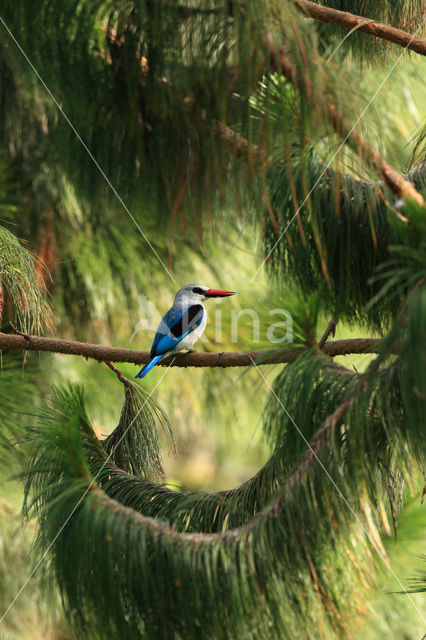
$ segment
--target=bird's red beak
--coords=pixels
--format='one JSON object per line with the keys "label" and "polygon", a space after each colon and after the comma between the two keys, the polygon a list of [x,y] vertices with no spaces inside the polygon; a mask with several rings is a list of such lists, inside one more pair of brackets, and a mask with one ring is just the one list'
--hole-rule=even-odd
{"label": "bird's red beak", "polygon": [[208,289],[204,294],[207,297],[224,297],[229,296],[234,294],[235,292],[231,291],[221,290],[212,289]]}

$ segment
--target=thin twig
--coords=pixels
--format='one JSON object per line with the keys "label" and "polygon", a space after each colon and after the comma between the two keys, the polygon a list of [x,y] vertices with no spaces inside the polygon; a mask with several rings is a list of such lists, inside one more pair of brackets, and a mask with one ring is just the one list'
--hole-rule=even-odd
{"label": "thin twig", "polygon": [[322,349],[327,340],[330,335],[335,336],[335,331],[337,323],[337,321],[334,315],[335,314],[333,314],[325,331],[323,335],[318,344],[319,348]]}
{"label": "thin twig", "polygon": [[109,361],[104,361],[107,366],[117,375],[118,379],[122,382],[125,387],[127,387],[131,386],[131,384],[129,380],[125,377],[119,368],[115,366]]}
{"label": "thin twig", "polygon": [[16,334],[23,337],[30,342],[31,338],[30,334],[22,332],[16,328],[14,324],[11,322],[10,321],[10,326]]}

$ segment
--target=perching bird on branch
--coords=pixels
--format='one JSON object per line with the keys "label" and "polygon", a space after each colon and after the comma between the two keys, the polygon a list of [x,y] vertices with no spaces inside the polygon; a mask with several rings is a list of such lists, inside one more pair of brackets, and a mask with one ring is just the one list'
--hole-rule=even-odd
{"label": "perching bird on branch", "polygon": [[200,338],[206,327],[207,315],[203,302],[208,298],[230,296],[236,292],[212,289],[201,285],[190,284],[181,288],[176,294],[173,305],[162,319],[151,347],[150,360],[135,377],[142,378],[163,358],[177,352],[185,349],[190,351],[195,342]]}

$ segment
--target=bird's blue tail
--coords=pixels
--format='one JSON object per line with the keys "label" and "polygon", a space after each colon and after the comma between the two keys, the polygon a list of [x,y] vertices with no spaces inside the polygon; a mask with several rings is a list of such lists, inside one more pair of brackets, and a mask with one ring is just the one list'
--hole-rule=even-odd
{"label": "bird's blue tail", "polygon": [[139,371],[139,372],[135,377],[140,379],[145,377],[150,370],[162,359],[164,354],[161,355],[155,356]]}

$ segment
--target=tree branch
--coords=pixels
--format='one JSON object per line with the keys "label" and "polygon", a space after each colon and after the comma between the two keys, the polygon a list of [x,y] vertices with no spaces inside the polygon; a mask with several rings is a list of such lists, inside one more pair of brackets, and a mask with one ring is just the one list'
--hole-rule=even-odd
{"label": "tree branch", "polygon": [[[380,171],[388,187],[399,197],[410,197],[423,207],[424,200],[411,181],[415,173],[403,176],[380,156],[355,129],[350,128],[341,115],[337,111],[334,105],[327,101],[326,105],[331,123],[336,133],[343,139],[352,140],[365,158],[374,168]],[[231,146],[237,157],[246,157],[248,153],[261,158],[264,168],[272,162],[263,149],[251,143],[245,138],[235,132],[229,127],[220,122],[215,120],[212,124],[214,131]],[[293,84],[297,78],[297,71],[285,56],[283,47],[279,47],[278,57],[274,44],[266,37],[271,56],[272,70],[282,73]],[[421,41],[426,46],[426,41]]]}
{"label": "tree branch", "polygon": [[[338,112],[335,106],[326,99],[325,104],[328,114],[330,122],[335,132],[343,139],[354,142],[358,150],[370,165],[382,172],[384,180],[391,190],[399,197],[408,197],[412,199],[422,206],[424,205],[424,200],[421,194],[417,191],[412,183],[408,181],[383,159],[377,151],[371,147],[368,143],[354,128],[349,126],[342,115]],[[294,85],[298,79],[298,71],[287,57],[283,46],[277,47],[273,39],[269,36],[265,36],[264,43],[269,52],[271,64],[271,70],[284,75],[286,79]],[[309,105],[313,108],[313,104]]]}
{"label": "tree branch", "polygon": [[[370,164],[382,173],[384,180],[391,190],[400,197],[408,196],[422,206],[424,205],[424,199],[411,182],[407,180],[382,158],[378,152],[370,146],[354,128],[350,128],[342,116],[337,111],[334,105],[326,101],[326,105],[331,123],[336,133],[344,139],[352,140]],[[214,131],[232,147],[238,156],[245,156],[249,153],[260,155],[265,167],[269,164],[270,160],[263,151],[255,145],[251,145],[246,139],[219,121],[214,120],[210,123]],[[294,84],[298,75],[297,70],[286,57],[284,47],[279,47],[278,52],[273,41],[269,36],[265,36],[264,41],[269,50],[272,70],[283,74],[289,82]],[[366,19],[348,13],[330,9],[305,0],[293,0],[309,12],[315,13],[313,17],[324,16],[324,10],[332,23],[331,16],[336,20],[355,21],[352,26],[360,24]],[[426,50],[426,41],[414,38],[409,34],[384,24],[368,21],[363,27],[369,28],[371,33],[377,35],[384,30],[388,33],[398,34],[405,42],[420,43]],[[112,43],[120,46],[124,43],[124,38],[119,39],[115,30],[101,25],[100,29],[105,32]],[[185,100],[188,106],[194,101],[188,96]],[[201,109],[201,119],[206,120],[206,112]],[[147,70],[144,65],[143,70],[145,74]],[[143,57],[143,65],[147,62]]]}
{"label": "tree branch", "polygon": [[[140,365],[148,362],[150,358],[150,352],[59,339],[36,336],[25,336],[0,333],[0,349],[9,350],[43,351],[71,355],[77,355],[105,362],[126,362]],[[250,366],[253,360],[259,365],[291,362],[303,351],[304,347],[290,347],[278,349],[266,349],[246,352],[194,353],[178,354],[174,356],[175,360],[171,366],[171,357],[163,359],[159,364],[165,366],[190,367],[219,367]],[[373,353],[377,352],[380,340],[375,338],[358,338],[360,339],[337,340],[326,343],[323,348],[323,352],[331,358],[339,355]]]}
{"label": "tree branch", "polygon": [[120,381],[126,388],[130,386],[131,386],[131,384],[127,378],[125,378],[120,369],[119,369],[113,365],[110,361],[106,360],[105,363],[117,376]]}
{"label": "tree branch", "polygon": [[180,532],[167,522],[150,517],[122,504],[110,496],[102,489],[92,482],[89,487],[90,492],[108,508],[127,517],[134,522],[142,524],[147,527],[148,531],[155,532],[161,535],[168,535],[174,541],[180,540],[189,541],[196,545],[212,544],[220,540],[227,541],[248,533],[262,520],[274,517],[280,517],[285,501],[296,487],[305,480],[307,471],[318,455],[326,439],[330,437],[334,427],[352,405],[356,397],[356,390],[353,390],[337,408],[324,422],[311,442],[308,449],[292,472],[283,482],[276,497],[258,513],[243,524],[234,528],[219,533],[189,532]]}
{"label": "tree branch", "polygon": [[[213,120],[209,123],[212,126],[213,132],[218,134],[233,150],[237,157],[242,157],[246,158],[250,154],[259,157],[264,161],[266,165],[270,163],[264,150],[256,145],[251,143],[248,139],[240,135],[228,126],[217,120]],[[202,120],[206,122],[206,115],[205,110],[202,110],[201,115]]]}
{"label": "tree branch", "polygon": [[333,314],[325,331],[318,344],[319,348],[322,349],[331,333],[334,338],[337,321],[334,315],[335,314]]}
{"label": "tree branch", "polygon": [[306,15],[320,21],[337,25],[352,29],[358,27],[359,30],[382,39],[389,41],[414,51],[422,55],[426,55],[426,41],[416,37],[406,32],[383,23],[374,21],[367,18],[317,4],[308,0],[294,0],[296,6],[300,11]]}

